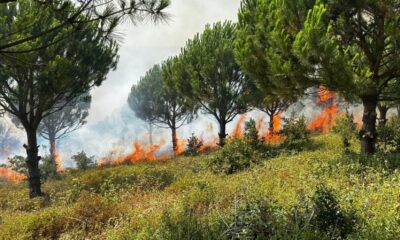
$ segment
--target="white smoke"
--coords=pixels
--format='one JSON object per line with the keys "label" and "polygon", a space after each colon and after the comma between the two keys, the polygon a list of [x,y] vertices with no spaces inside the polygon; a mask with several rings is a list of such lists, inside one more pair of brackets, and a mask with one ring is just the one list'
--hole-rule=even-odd
{"label": "white smoke", "polygon": [[16,127],[8,116],[3,116],[0,120],[0,163],[5,163],[7,158],[17,154],[23,154],[23,147],[22,147],[25,137],[25,136],[24,132]]}

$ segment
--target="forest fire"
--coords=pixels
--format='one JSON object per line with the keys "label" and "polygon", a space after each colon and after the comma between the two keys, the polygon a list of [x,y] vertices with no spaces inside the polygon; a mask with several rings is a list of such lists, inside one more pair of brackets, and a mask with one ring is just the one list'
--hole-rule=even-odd
{"label": "forest fire", "polygon": [[3,178],[8,180],[11,181],[15,182],[19,182],[28,178],[24,175],[7,168],[1,167],[0,168],[0,178]]}
{"label": "forest fire", "polygon": [[183,139],[179,139],[178,137],[177,142],[177,146],[174,152],[176,154],[174,155],[179,155],[183,153],[185,151],[187,143],[187,141]]}
{"label": "forest fire", "polygon": [[318,117],[311,121],[309,125],[309,129],[320,132],[324,133],[328,133],[331,128],[335,125],[335,121],[337,117],[341,115],[339,108],[336,102],[336,93],[328,90],[323,87],[319,87],[317,103],[324,108],[322,112]]}
{"label": "forest fire", "polygon": [[200,145],[199,152],[205,152],[211,150],[217,149],[218,147],[218,145],[219,139],[217,138],[214,139],[209,141],[203,142],[202,146],[201,147]]}
{"label": "forest fire", "polygon": [[61,172],[65,171],[65,169],[63,165],[63,160],[60,154],[57,149],[55,150],[54,151],[54,159],[56,164],[57,172]]}
{"label": "forest fire", "polygon": [[152,161],[157,159],[156,154],[159,149],[166,143],[163,139],[159,144],[149,144],[145,146],[142,145],[139,141],[135,141],[133,144],[133,148],[132,152],[127,155],[119,157],[115,159],[108,159],[104,158],[99,162],[98,166],[114,165],[118,165],[126,163],[135,163],[141,161]]}
{"label": "forest fire", "polygon": [[246,119],[246,114],[244,114],[240,116],[238,122],[237,122],[235,127],[231,134],[231,137],[235,138],[242,139],[244,134],[244,123]]}
{"label": "forest fire", "polygon": [[281,129],[281,124],[282,118],[281,114],[277,114],[279,115],[275,115],[273,118],[272,128],[268,129],[268,131],[265,137],[266,141],[275,143],[280,141],[284,138],[279,134],[279,132]]}
{"label": "forest fire", "polygon": [[354,116],[354,121],[356,124],[359,130],[360,129],[361,129],[363,124],[362,121],[362,113],[356,113]]}
{"label": "forest fire", "polygon": [[265,118],[263,117],[259,119],[256,123],[256,131],[257,129],[259,139],[262,139],[263,137],[261,132],[265,122]]}

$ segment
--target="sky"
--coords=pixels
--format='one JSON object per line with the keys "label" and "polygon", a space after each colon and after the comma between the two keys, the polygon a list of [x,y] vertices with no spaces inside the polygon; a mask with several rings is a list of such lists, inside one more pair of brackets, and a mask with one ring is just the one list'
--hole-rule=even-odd
{"label": "sky", "polygon": [[177,55],[188,39],[192,38],[197,32],[202,32],[206,24],[211,24],[218,21],[231,20],[236,22],[240,0],[172,0],[170,6],[166,11],[170,16],[168,23],[155,24],[150,22],[144,23],[139,23],[135,26],[128,22],[118,29],[124,36],[119,50],[120,58],[118,68],[115,72],[111,72],[102,86],[92,91],[93,100],[88,121],[88,126],[92,125],[103,120],[122,107],[126,103],[127,97],[133,84],[137,82],[153,65],[161,62],[171,56]]}

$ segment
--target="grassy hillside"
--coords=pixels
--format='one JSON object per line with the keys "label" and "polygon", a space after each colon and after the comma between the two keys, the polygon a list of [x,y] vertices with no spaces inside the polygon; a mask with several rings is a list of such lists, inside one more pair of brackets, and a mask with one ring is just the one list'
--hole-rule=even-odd
{"label": "grassy hillside", "polygon": [[[323,223],[315,227],[309,227],[314,223],[310,220],[315,216],[324,218],[323,214],[328,212],[315,207],[321,196],[315,193],[317,189],[328,189],[338,201],[339,205],[335,216],[349,215],[355,225],[353,231],[345,237],[349,239],[397,239],[400,234],[400,174],[394,168],[396,161],[387,159],[371,158],[366,159],[355,154],[344,155],[339,137],[333,134],[314,137],[315,149],[299,152],[283,152],[274,158],[264,159],[247,170],[232,175],[216,174],[208,169],[208,163],[213,154],[196,157],[181,157],[170,161],[141,163],[133,166],[122,166],[78,172],[73,172],[62,175],[60,180],[47,181],[44,185],[44,191],[50,195],[46,199],[27,199],[27,188],[23,184],[0,184],[0,239],[180,239],[253,239],[258,235],[260,240],[269,237],[273,239],[329,239],[334,237],[322,234]],[[324,199],[330,197],[322,194]]]}

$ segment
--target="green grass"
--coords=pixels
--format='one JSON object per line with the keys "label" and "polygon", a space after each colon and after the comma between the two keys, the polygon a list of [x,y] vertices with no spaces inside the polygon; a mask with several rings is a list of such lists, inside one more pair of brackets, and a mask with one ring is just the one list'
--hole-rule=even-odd
{"label": "green grass", "polygon": [[309,202],[317,187],[322,184],[335,191],[342,209],[355,211],[358,218],[357,231],[348,239],[396,239],[400,234],[400,173],[393,168],[387,169],[384,164],[374,164],[374,161],[385,161],[372,158],[366,162],[356,154],[344,155],[339,136],[331,134],[312,137],[317,149],[296,153],[284,152],[271,159],[267,159],[245,171],[230,175],[212,173],[207,167],[207,163],[213,154],[196,157],[181,157],[170,161],[141,163],[133,166],[122,166],[63,174],[60,180],[44,182],[43,189],[50,197],[38,199],[28,199],[26,184],[0,184],[0,239],[168,239],[217,239],[222,238],[224,228],[236,205],[263,199],[268,199],[283,212],[289,212],[304,202]]}

